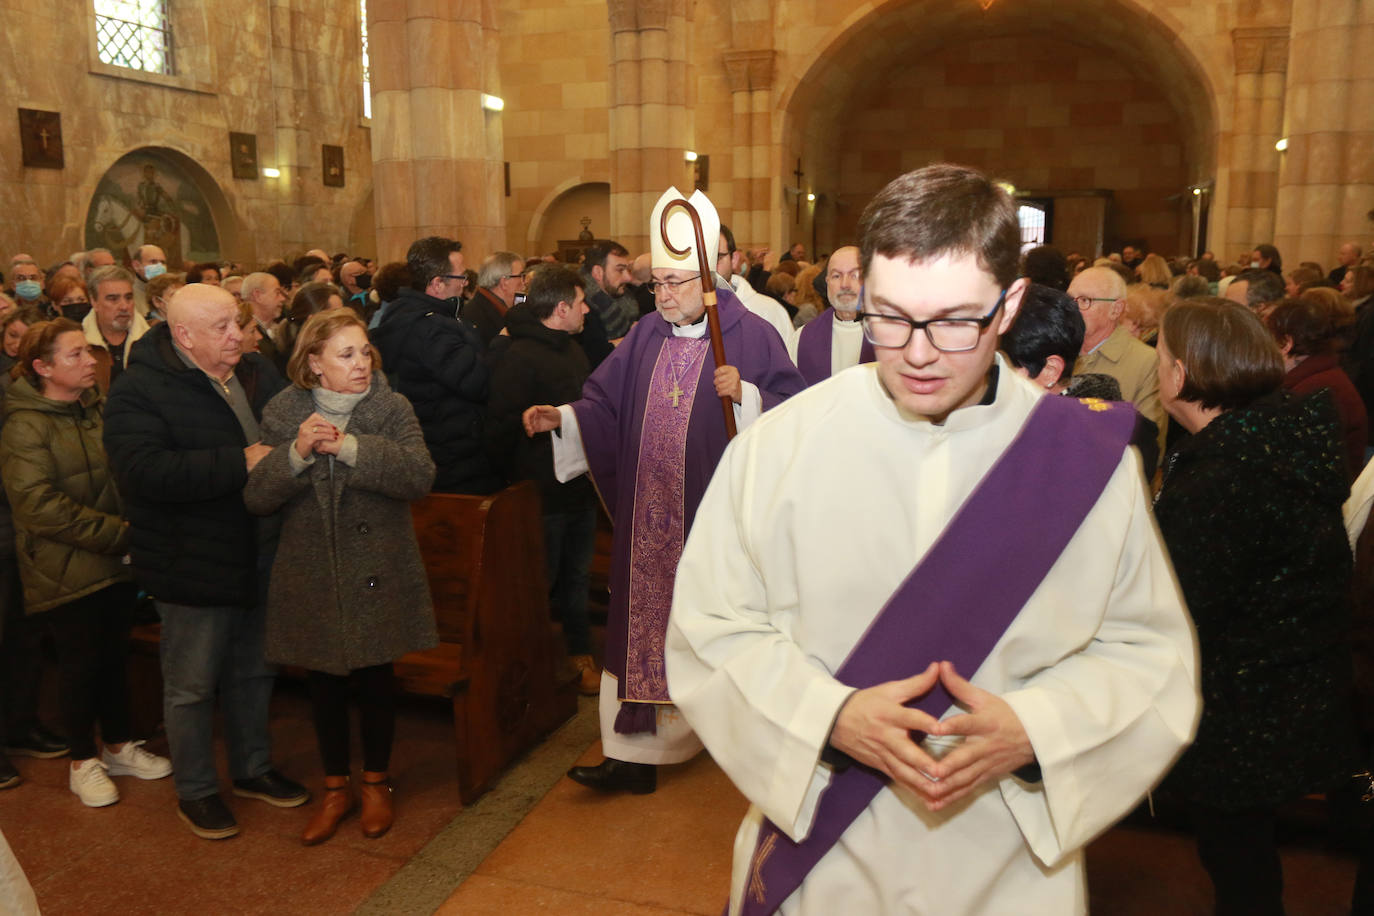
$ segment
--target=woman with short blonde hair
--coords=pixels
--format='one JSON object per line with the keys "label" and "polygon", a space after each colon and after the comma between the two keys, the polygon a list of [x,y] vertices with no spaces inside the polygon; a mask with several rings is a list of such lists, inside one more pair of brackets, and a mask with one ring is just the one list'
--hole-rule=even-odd
{"label": "woman with short blonde hair", "polygon": [[427,579],[412,527],[409,502],[428,494],[436,471],[409,400],[390,390],[362,321],[351,309],[333,309],[313,315],[303,325],[287,368],[291,385],[266,404],[261,427],[262,441],[274,450],[251,471],[243,496],[250,511],[265,515],[281,511],[282,527],[268,598],[266,652],[269,662],[306,668],[319,749],[325,770],[325,799],[301,837],[306,846],[325,841],[356,806],[350,783],[348,698],[351,686],[359,698],[363,755],[360,819],[365,836],[378,838],[390,828],[394,816],[388,775],[394,724],[392,661],[404,654],[438,645]]}

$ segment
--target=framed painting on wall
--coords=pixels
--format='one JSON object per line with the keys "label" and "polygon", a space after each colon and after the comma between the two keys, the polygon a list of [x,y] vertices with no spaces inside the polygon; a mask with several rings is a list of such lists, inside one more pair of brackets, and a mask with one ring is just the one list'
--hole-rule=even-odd
{"label": "framed painting on wall", "polygon": [[333,187],[341,187],[345,186],[344,165],[344,149],[340,146],[322,145],[323,171],[323,185]]}
{"label": "framed painting on wall", "polygon": [[248,133],[229,132],[231,151],[231,168],[233,177],[240,179],[257,179],[259,175],[256,145],[256,135]]}
{"label": "framed painting on wall", "polygon": [[24,167],[59,169],[65,168],[60,113],[20,108],[18,112],[21,140],[22,162]]}

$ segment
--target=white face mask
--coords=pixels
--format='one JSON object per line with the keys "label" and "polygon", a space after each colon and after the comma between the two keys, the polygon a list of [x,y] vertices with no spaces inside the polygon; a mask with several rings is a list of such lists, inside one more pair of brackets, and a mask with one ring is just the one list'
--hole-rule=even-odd
{"label": "white face mask", "polygon": [[1249,265],[1250,268],[1258,268],[1261,266],[1259,260],[1252,260]]}
{"label": "white face mask", "polygon": [[144,266],[143,270],[145,280],[150,281],[166,273],[167,269],[164,264],[158,263],[151,263]]}

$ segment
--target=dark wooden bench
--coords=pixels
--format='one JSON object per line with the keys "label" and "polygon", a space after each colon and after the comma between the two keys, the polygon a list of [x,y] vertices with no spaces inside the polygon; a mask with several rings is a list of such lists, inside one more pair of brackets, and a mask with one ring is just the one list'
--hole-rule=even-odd
{"label": "dark wooden bench", "polygon": [[[412,504],[413,519],[432,594],[440,645],[435,649],[407,654],[394,663],[398,688],[410,694],[443,698],[451,701],[457,742],[457,769],[460,796],[465,805],[477,798],[515,758],[576,712],[575,683],[555,676],[563,654],[550,620],[538,497],[534,485],[526,481],[489,496],[433,494]],[[158,624],[135,628],[134,651],[146,660],[131,673],[137,706],[147,707],[151,684],[146,658],[157,654]]]}

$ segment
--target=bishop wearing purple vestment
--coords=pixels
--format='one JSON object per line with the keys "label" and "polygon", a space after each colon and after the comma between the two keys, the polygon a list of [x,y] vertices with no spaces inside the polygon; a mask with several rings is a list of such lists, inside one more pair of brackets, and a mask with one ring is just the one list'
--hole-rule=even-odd
{"label": "bishop wearing purple vestment", "polygon": [[[702,495],[727,444],[721,398],[730,397],[737,425],[742,429],[763,412],[805,387],[777,333],[766,321],[749,312],[729,290],[718,290],[717,310],[727,363],[717,367],[710,351],[695,240],[689,217],[680,210],[668,220],[668,246],[659,231],[661,211],[681,194],[671,187],[658,202],[651,219],[651,249],[657,314],[640,320],[585,384],[582,399],[569,405],[531,407],[524,418],[528,434],[553,434],[555,471],[560,481],[588,472],[614,523],[606,655],[600,702],[603,747],[607,758],[600,766],[573,768],[571,777],[594,788],[648,793],[656,788],[656,766],[689,760],[702,746],[670,701],[664,669],[663,649],[678,560]],[[706,240],[716,242],[720,220],[709,200],[698,191],[689,199],[700,215]]]}

